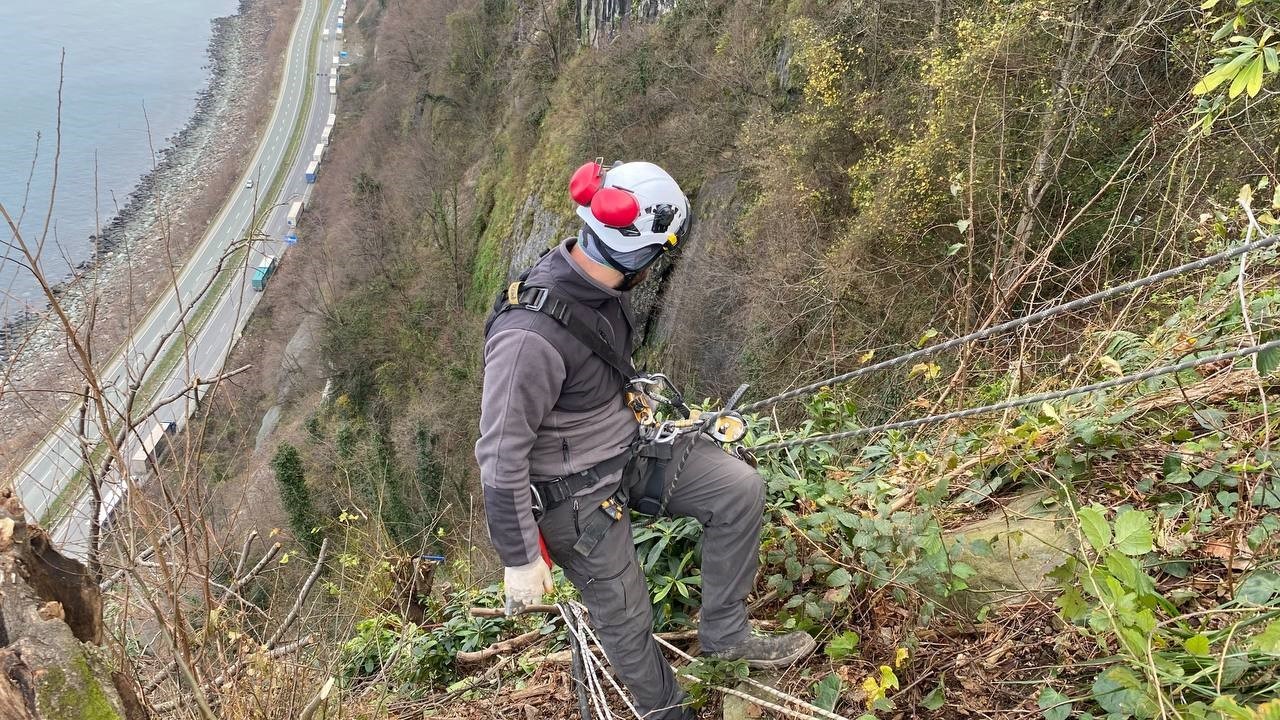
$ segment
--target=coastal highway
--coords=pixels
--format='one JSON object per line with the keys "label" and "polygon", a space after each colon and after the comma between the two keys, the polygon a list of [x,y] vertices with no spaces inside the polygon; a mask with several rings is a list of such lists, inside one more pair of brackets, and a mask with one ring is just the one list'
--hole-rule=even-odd
{"label": "coastal highway", "polygon": [[[261,295],[250,286],[253,270],[266,254],[284,257],[287,205],[309,193],[303,174],[336,103],[329,91],[329,72],[339,51],[333,30],[341,0],[304,0],[285,54],[285,64],[272,116],[244,176],[179,273],[175,288],[168,289],[100,373],[108,406],[121,411],[130,386],[142,384],[136,413],[155,399],[180,397],[157,412],[156,420],[175,422],[180,429],[195,409],[195,399],[182,392],[194,378],[216,377]],[[30,455],[12,480],[30,517],[52,527],[54,540],[68,555],[85,556],[92,504],[82,471],[81,447],[76,432],[78,412],[70,410]],[[102,517],[106,517],[123,496],[122,469],[117,467],[104,483]],[[261,232],[245,252],[234,255],[238,262],[221,270],[230,276],[213,283],[217,296],[201,297],[221,264],[256,231]],[[278,194],[270,198],[258,195],[272,187],[279,171],[285,173]],[[126,461],[140,445],[138,436],[128,438],[123,451]],[[102,436],[95,422],[85,432],[92,442]],[[138,378],[150,357],[158,359],[149,365],[147,378]],[[291,142],[300,123],[301,141]],[[262,226],[254,228],[254,221],[266,213]],[[118,428],[123,418],[113,416],[112,423]],[[316,48],[313,58],[308,55],[314,40]]]}

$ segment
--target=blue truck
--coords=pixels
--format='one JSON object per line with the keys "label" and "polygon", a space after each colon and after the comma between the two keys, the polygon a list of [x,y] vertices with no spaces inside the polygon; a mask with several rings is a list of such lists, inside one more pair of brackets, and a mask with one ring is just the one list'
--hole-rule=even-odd
{"label": "blue truck", "polygon": [[255,291],[263,291],[278,265],[278,260],[276,256],[272,255],[267,255],[255,269],[252,279],[252,286]]}

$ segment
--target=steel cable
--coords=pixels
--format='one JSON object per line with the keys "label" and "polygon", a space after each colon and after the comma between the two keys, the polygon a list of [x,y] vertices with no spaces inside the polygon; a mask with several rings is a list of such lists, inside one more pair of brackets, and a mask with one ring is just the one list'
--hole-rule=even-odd
{"label": "steel cable", "polygon": [[1258,250],[1280,243],[1280,235],[1271,235],[1248,243],[1144,277],[981,330],[820,381],[751,403],[737,410],[741,413],[747,414],[784,401],[810,394],[823,388],[841,384],[877,371],[884,370],[1033,324],[1051,317],[1085,307],[1124,294]]}
{"label": "steel cable", "polygon": [[965,418],[982,414],[1056,400],[1075,395],[1093,392],[1148,379],[1161,375],[1178,372],[1213,363],[1232,360],[1272,350],[1280,350],[1280,339],[1215,355],[1188,360],[1172,365],[1164,366],[1088,385],[1016,398],[992,404],[913,419],[780,442],[766,444],[750,448],[754,452],[766,452],[822,442],[835,441],[892,430],[907,429],[933,423]]}

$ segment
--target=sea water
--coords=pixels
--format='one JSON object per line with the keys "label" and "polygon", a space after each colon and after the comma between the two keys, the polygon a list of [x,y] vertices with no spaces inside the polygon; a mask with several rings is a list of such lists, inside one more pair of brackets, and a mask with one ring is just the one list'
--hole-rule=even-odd
{"label": "sea water", "polygon": [[[60,67],[62,62],[61,154],[51,220],[42,258],[45,273],[55,282],[66,278],[72,268],[92,253],[91,233],[107,225],[153,162],[153,151],[159,152],[192,116],[198,95],[210,80],[207,50],[213,28],[210,20],[236,12],[237,0],[0,0],[0,202],[16,220],[26,202],[21,228],[28,243],[35,244],[44,233],[53,175]],[[0,221],[0,323],[45,308],[43,297],[12,246],[12,231]]]}

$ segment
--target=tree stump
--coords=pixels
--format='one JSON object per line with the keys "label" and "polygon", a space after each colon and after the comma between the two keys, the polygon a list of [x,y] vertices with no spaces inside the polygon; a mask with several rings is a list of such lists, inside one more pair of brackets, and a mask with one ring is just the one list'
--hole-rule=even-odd
{"label": "tree stump", "polygon": [[[43,529],[26,523],[21,505],[11,488],[0,493],[0,717],[9,720],[145,720],[145,713],[132,694],[131,685],[123,675],[115,674],[98,648],[102,635],[102,597],[84,565],[57,552]],[[116,686],[116,676],[125,687],[125,701]]]}

